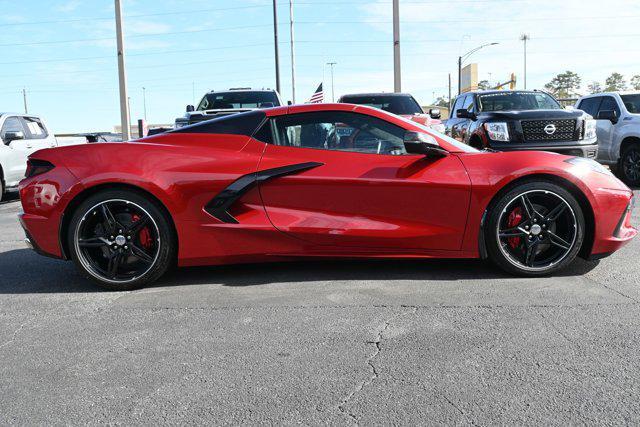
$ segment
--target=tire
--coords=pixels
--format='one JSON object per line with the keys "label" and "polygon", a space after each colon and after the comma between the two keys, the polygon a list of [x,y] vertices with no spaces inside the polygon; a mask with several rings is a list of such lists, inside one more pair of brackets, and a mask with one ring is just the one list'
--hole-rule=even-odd
{"label": "tire", "polygon": [[640,186],[640,144],[637,143],[626,146],[622,152],[616,168],[616,175],[629,186],[636,187]]}
{"label": "tire", "polygon": [[0,201],[1,203],[4,199],[5,195],[5,188],[4,181],[0,176]]}
{"label": "tire", "polygon": [[173,266],[177,252],[177,241],[171,220],[157,202],[138,192],[126,190],[108,190],[94,194],[80,204],[72,215],[66,236],[71,257],[78,268],[88,277],[106,289],[114,291],[124,291],[137,289],[155,282]]}
{"label": "tire", "polygon": [[504,193],[489,208],[484,230],[485,239],[489,256],[493,263],[507,272],[516,275],[533,277],[550,275],[568,266],[577,256],[585,237],[585,224],[584,215],[576,198],[564,188],[554,183],[536,180],[517,185]]}

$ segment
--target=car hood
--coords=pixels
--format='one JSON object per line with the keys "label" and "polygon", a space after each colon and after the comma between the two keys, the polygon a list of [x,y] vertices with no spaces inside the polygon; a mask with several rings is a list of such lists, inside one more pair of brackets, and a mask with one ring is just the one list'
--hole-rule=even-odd
{"label": "car hood", "polygon": [[483,112],[478,115],[479,117],[494,120],[494,119],[515,120],[533,120],[556,119],[575,119],[585,116],[584,112],[577,110],[572,111],[560,109],[554,110],[517,110],[507,111]]}

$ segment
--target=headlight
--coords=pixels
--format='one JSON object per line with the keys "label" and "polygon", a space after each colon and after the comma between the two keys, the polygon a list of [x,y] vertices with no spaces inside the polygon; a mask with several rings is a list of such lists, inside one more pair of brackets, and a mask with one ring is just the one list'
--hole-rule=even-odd
{"label": "headlight", "polygon": [[596,138],[596,132],[597,124],[596,120],[591,119],[587,119],[584,123],[584,139],[591,139]]}
{"label": "headlight", "polygon": [[494,141],[502,141],[509,142],[509,136],[508,127],[507,123],[503,122],[494,122],[490,123],[485,123],[484,126],[489,138]]}
{"label": "headlight", "polygon": [[444,134],[446,128],[444,124],[440,123],[438,124],[434,124],[430,125],[430,128],[437,132],[442,133]]}
{"label": "headlight", "polygon": [[610,170],[594,160],[580,157],[573,157],[566,160],[564,162],[569,163],[581,169],[592,171],[603,174],[613,176]]}

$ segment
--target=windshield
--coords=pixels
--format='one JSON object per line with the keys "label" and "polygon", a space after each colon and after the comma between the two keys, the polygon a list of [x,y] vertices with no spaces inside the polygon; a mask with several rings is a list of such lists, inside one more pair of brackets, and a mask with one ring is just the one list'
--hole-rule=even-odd
{"label": "windshield", "polygon": [[547,94],[542,92],[507,92],[503,93],[492,93],[479,96],[480,104],[480,111],[486,112],[503,111],[523,110],[558,109],[562,109],[559,103],[553,98]]}
{"label": "windshield", "polygon": [[368,106],[380,109],[398,115],[406,115],[423,114],[422,108],[419,105],[411,96],[400,96],[378,95],[369,96],[363,95],[347,95],[342,97],[341,102]]}
{"label": "windshield", "polygon": [[640,114],[640,94],[634,94],[632,95],[621,95],[622,100],[628,112],[632,114]]}
{"label": "windshield", "polygon": [[240,91],[236,92],[225,92],[211,93],[204,96],[197,109],[199,111],[214,109],[228,109],[251,108],[267,108],[280,106],[277,96],[274,92],[258,91]]}

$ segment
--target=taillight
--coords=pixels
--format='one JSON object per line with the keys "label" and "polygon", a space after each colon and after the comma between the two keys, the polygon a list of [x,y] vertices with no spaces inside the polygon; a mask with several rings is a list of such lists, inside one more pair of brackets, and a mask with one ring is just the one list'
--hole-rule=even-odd
{"label": "taillight", "polygon": [[34,159],[29,159],[27,163],[27,167],[25,177],[28,178],[42,174],[47,172],[51,170],[55,167],[52,163],[44,160]]}

